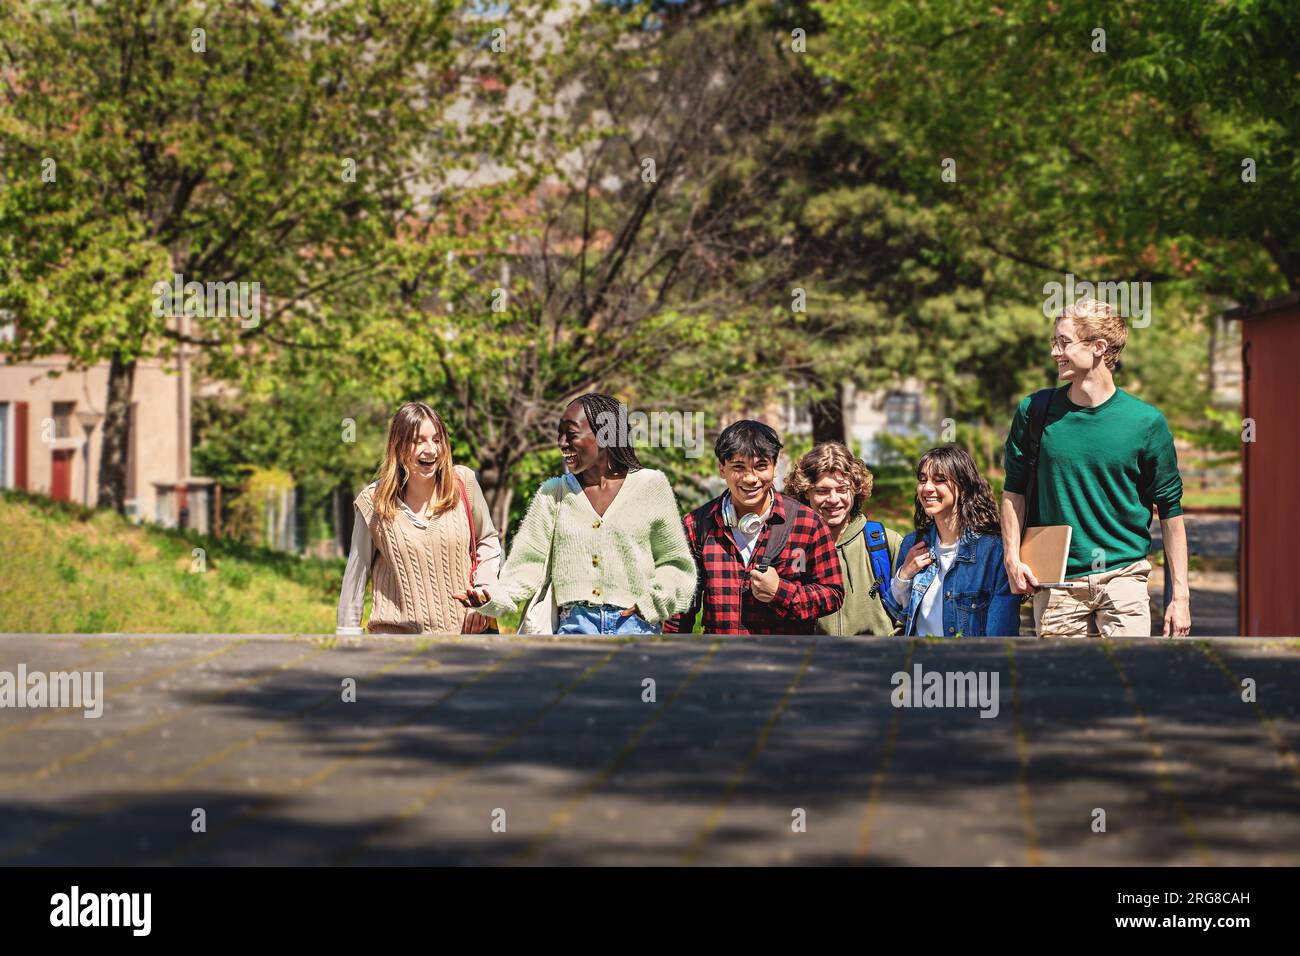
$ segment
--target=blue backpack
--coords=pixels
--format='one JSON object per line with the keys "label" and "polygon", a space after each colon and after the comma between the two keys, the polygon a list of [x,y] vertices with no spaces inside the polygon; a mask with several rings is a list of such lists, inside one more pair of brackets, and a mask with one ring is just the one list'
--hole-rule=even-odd
{"label": "blue backpack", "polygon": [[887,585],[891,576],[891,565],[887,537],[883,526],[879,521],[867,520],[864,533],[869,551],[869,556],[875,581],[869,592],[870,597],[875,597],[883,586]]}

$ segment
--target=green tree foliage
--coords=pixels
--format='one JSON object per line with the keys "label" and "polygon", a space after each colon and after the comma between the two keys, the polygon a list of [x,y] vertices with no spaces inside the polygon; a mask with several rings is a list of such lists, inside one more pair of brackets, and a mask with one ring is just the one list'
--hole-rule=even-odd
{"label": "green tree foliage", "polygon": [[[752,371],[772,364],[771,345],[751,335],[764,293],[779,277],[778,270],[760,268],[780,258],[781,244],[757,220],[780,184],[780,169],[754,152],[755,138],[773,123],[768,107],[790,80],[743,41],[746,24],[727,13],[666,15],[647,30],[644,10],[599,5],[567,22],[554,54],[538,54],[539,43],[525,46],[539,64],[518,121],[535,135],[509,162],[508,176],[467,196],[461,231],[474,237],[464,250],[444,256],[437,232],[416,230],[401,270],[381,296],[391,307],[385,322],[373,324],[357,348],[380,356],[401,349],[407,358],[397,372],[398,398],[430,396],[468,448],[495,516],[502,524],[511,510],[517,476],[537,473],[529,457],[552,455],[558,417],[566,402],[592,388],[612,392],[636,409],[687,414],[706,409],[712,427],[720,414],[770,393],[774,382]],[[708,459],[684,460],[680,447],[647,457],[685,477],[702,478]]]}
{"label": "green tree foliage", "polygon": [[[6,350],[19,361],[59,353],[78,366],[110,361],[100,504],[124,507],[131,384],[138,360],[170,356],[180,344],[206,351],[211,373],[230,376],[267,363],[288,349],[329,354],[354,337],[373,304],[371,279],[391,264],[393,244],[419,196],[412,183],[436,184],[509,138],[500,128],[448,116],[477,43],[457,46],[459,4],[448,0],[342,0],[325,5],[298,0],[267,4],[235,1],[127,0],[110,3],[29,1],[0,8],[0,146],[5,178],[0,198],[0,306],[15,315],[18,333]],[[194,303],[159,304],[159,292],[176,274],[198,283],[257,283],[258,314],[232,316],[227,308],[174,318]]]}
{"label": "green tree foliage", "polygon": [[[976,0],[825,0],[817,9],[832,27],[834,42],[822,63],[828,74],[853,89],[861,123],[898,132],[896,168],[915,187],[946,196],[962,238],[1029,265],[1086,277],[1193,281],[1200,289],[1244,300],[1300,285],[1300,85],[1299,6],[1286,0],[1156,2],[1077,0],[1020,0],[992,5]],[[956,161],[957,182],[940,181],[940,163],[947,157]]]}
{"label": "green tree foliage", "polygon": [[842,50],[842,37],[819,17],[819,8],[797,3],[745,7],[767,34],[755,45],[774,50],[774,68],[791,75],[791,93],[780,102],[763,140],[768,156],[782,168],[783,188],[762,212],[762,227],[779,238],[786,252],[779,293],[768,300],[765,334],[791,383],[791,399],[810,406],[814,440],[845,440],[841,395],[846,382],[871,391],[914,377],[935,392],[944,408],[979,417],[1006,402],[1021,386],[1025,366],[1007,360],[1029,356],[1036,324],[1022,297],[1008,303],[1002,294],[1007,265],[987,248],[966,242],[952,230],[946,196],[910,181],[897,162],[900,132],[889,125],[864,122],[855,89],[829,75],[827,67]]}

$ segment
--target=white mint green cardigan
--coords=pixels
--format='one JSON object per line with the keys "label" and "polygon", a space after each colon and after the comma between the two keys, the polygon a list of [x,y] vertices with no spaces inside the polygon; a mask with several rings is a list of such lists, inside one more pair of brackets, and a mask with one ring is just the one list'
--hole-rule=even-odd
{"label": "white mint green cardigan", "polygon": [[491,600],[478,611],[484,616],[497,617],[516,610],[544,584],[546,564],[550,556],[550,578],[558,605],[581,602],[627,608],[637,605],[644,620],[654,625],[690,608],[697,581],[696,566],[668,479],[659,470],[644,468],[630,472],[602,519],[574,479],[564,476],[546,480],[534,497],[516,533],[499,580],[486,586]]}

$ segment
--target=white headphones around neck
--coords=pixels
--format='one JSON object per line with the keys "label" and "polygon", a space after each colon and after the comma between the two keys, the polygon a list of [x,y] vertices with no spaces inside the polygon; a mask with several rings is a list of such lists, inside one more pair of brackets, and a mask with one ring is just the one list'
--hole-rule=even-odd
{"label": "white headphones around neck", "polygon": [[770,511],[774,502],[775,492],[769,491],[768,503],[762,513],[752,512],[746,514],[737,520],[729,491],[725,496],[722,503],[722,515],[725,526],[731,528],[737,528],[742,534],[751,535],[758,533],[762,527],[765,517]]}

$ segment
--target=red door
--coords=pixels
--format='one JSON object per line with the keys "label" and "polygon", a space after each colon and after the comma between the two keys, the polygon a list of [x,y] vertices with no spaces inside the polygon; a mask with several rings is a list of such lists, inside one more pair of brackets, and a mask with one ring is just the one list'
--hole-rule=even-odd
{"label": "red door", "polygon": [[72,472],[74,449],[52,451],[51,497],[56,500],[67,501],[71,499]]}
{"label": "red door", "polygon": [[1300,413],[1300,390],[1295,387],[1294,357],[1300,345],[1300,310],[1293,306],[1246,319],[1243,326],[1244,415],[1255,422],[1256,441],[1244,443],[1244,484],[1240,575],[1241,629],[1242,636],[1293,636],[1300,632],[1300,607],[1297,603],[1292,560],[1296,531],[1300,526],[1300,510],[1293,489],[1300,462],[1300,446],[1295,425]]}

